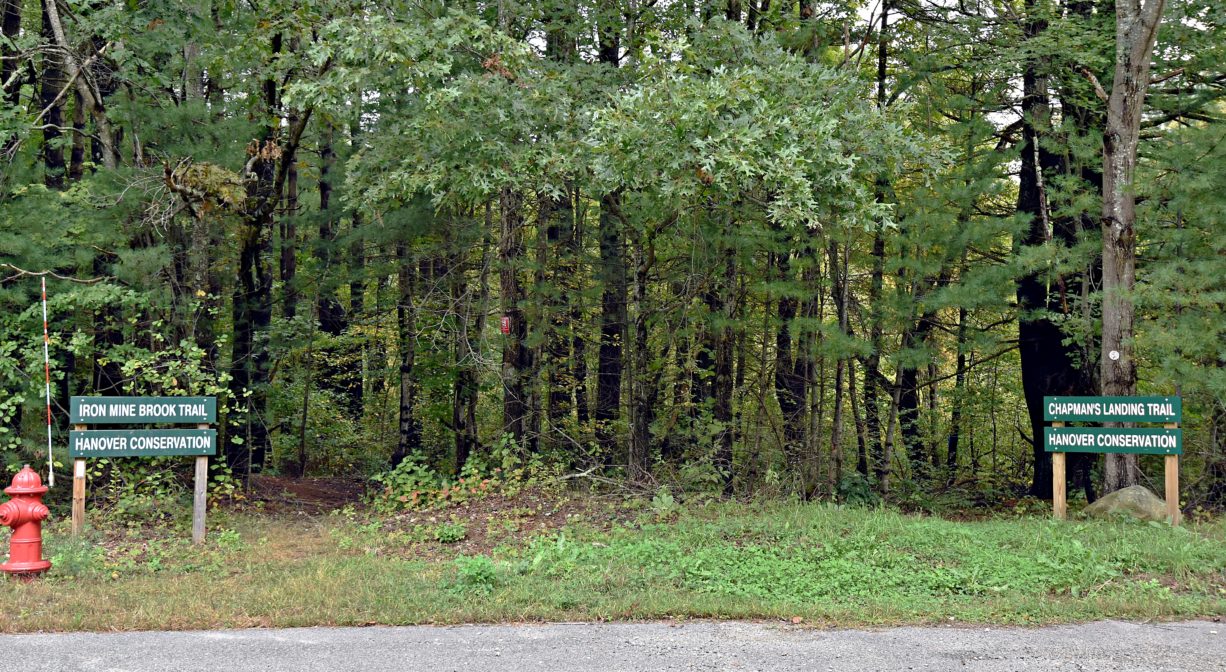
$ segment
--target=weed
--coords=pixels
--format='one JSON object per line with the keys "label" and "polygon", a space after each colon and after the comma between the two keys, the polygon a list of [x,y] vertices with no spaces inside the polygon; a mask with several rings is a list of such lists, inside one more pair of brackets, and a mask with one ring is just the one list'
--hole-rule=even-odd
{"label": "weed", "polygon": [[223,530],[217,534],[216,539],[217,546],[224,551],[231,552],[235,552],[243,550],[246,548],[241,535],[237,530],[231,528]]}
{"label": "weed", "polygon": [[499,580],[497,564],[489,557],[484,555],[462,556],[456,558],[454,562],[455,570],[455,578],[447,587],[453,592],[463,594],[490,594],[497,585]]}
{"label": "weed", "polygon": [[103,548],[82,537],[70,537],[57,544],[57,552],[49,558],[56,574],[74,578],[100,574],[105,568],[105,552]]}
{"label": "weed", "polygon": [[467,526],[463,523],[454,521],[440,524],[434,529],[434,537],[438,542],[446,544],[455,543],[464,540],[467,536]]}

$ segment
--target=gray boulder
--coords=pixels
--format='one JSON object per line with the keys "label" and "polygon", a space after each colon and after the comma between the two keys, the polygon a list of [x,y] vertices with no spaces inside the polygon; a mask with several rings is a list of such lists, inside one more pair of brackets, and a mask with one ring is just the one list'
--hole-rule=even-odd
{"label": "gray boulder", "polygon": [[1111,493],[1102,497],[1084,509],[1083,515],[1096,518],[1111,518],[1122,515],[1149,521],[1167,521],[1166,502],[1144,487],[1137,484]]}

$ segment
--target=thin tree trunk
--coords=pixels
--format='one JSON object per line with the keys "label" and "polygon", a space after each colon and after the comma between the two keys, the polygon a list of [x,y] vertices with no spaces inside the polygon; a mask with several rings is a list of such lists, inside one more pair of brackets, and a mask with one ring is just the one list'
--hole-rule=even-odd
{"label": "thin tree trunk", "polygon": [[958,454],[962,425],[962,415],[966,393],[966,366],[967,362],[966,351],[967,323],[968,312],[965,307],[959,307],[957,334],[956,338],[957,344],[955,383],[952,395],[952,406],[945,464],[949,482],[954,482],[957,476]]}
{"label": "thin tree trunk", "polygon": [[[869,442],[868,449],[879,489],[884,492],[885,476],[889,469],[888,456],[883,446],[880,425],[878,398],[879,382],[881,378],[880,360],[884,343],[882,296],[884,281],[885,238],[882,227],[878,227],[874,232],[871,251],[872,263],[870,285],[868,297],[870,351],[865,360],[864,400],[865,420]],[[886,89],[889,40],[889,17],[892,3],[887,0],[883,3],[877,48],[876,106],[883,111],[887,103]],[[879,177],[875,185],[875,195],[878,203],[884,203],[887,197],[888,185],[884,177]]]}
{"label": "thin tree trunk", "polygon": [[632,259],[634,265],[633,282],[633,334],[630,373],[631,402],[630,409],[631,426],[627,465],[630,483],[639,486],[645,485],[650,479],[650,425],[653,419],[653,406],[655,378],[649,371],[651,356],[649,345],[647,294],[648,275],[654,260],[654,248],[652,240],[635,240]]}
{"label": "thin tree trunk", "polygon": [[70,158],[67,175],[70,181],[79,181],[84,175],[86,124],[86,116],[83,102],[78,93],[74,92],[74,100],[72,126],[73,130]]}
{"label": "thin tree trunk", "polygon": [[509,333],[502,334],[504,342],[502,359],[503,413],[502,429],[522,448],[527,447],[527,423],[530,405],[527,378],[530,366],[530,354],[525,343],[528,331],[523,311],[520,306],[523,297],[520,285],[519,274],[523,253],[523,219],[521,195],[510,188],[503,188],[500,198],[501,233],[499,247],[500,273],[500,290],[503,318],[508,324]]}
{"label": "thin tree trunk", "polygon": [[627,273],[621,233],[619,228],[621,196],[618,191],[602,196],[599,223],[600,280],[602,285],[600,333],[598,360],[596,405],[594,417],[596,437],[604,459],[609,461],[617,453],[616,424],[620,417],[620,401],[623,364],[623,348],[627,318]]}
{"label": "thin tree trunk", "polygon": [[[42,153],[44,166],[44,184],[51,189],[60,189],[64,188],[65,170],[64,150],[60,140],[62,136],[60,129],[64,126],[63,109],[63,100],[59,95],[65,83],[60,49],[51,48],[43,53],[42,68],[39,79],[39,103],[41,108],[49,111],[44,117]],[[52,16],[55,12],[54,0],[42,0],[42,38],[54,44],[55,38],[52,26]]]}
{"label": "thin tree trunk", "polygon": [[715,329],[713,397],[714,401],[713,414],[720,431],[716,441],[715,465],[723,478],[723,492],[726,497],[732,495],[734,482],[733,449],[735,429],[733,411],[733,364],[735,333],[732,323],[737,310],[735,293],[737,268],[735,252],[730,246],[725,246],[723,253],[723,276],[720,282],[718,311],[723,323]]}
{"label": "thin tree trunk", "polygon": [[[797,299],[788,292],[777,300],[776,311],[779,322],[775,342],[774,390],[779,405],[783,423],[784,455],[789,468],[794,473],[800,473],[805,423],[806,373],[803,366],[796,366],[808,353],[794,353],[792,333],[798,305]],[[775,259],[776,281],[784,285],[792,280],[789,261],[789,253],[785,251],[778,254]]]}
{"label": "thin tree trunk", "polygon": [[[584,320],[584,302],[574,295],[568,296],[570,307],[571,350],[571,376],[574,390],[573,395],[578,427],[586,427],[590,419],[588,388],[588,370],[586,356],[586,341],[583,328]],[[571,271],[574,275],[571,281],[574,290],[578,290],[582,282],[580,271],[580,256],[582,251],[583,217],[580,195],[577,189],[572,198],[571,224],[572,228],[567,254],[572,261]]]}
{"label": "thin tree trunk", "polygon": [[479,297],[475,306],[467,279],[466,251],[459,242],[455,242],[451,274],[451,295],[453,305],[459,306],[461,318],[459,327],[455,332],[454,354],[456,371],[452,408],[452,425],[455,436],[455,467],[457,474],[461,471],[469,458],[478,448],[476,413],[479,389],[477,366],[481,353],[478,339],[484,328],[486,304],[488,300],[488,279],[490,236],[492,221],[491,208],[487,202],[485,209],[485,222],[479,266]]}
{"label": "thin tree trunk", "polygon": [[[831,458],[829,466],[828,488],[832,496],[837,496],[839,483],[842,477],[843,463],[843,394],[846,357],[841,355],[837,358],[834,385],[834,406],[830,448]],[[839,246],[833,239],[828,245],[828,253],[832,292],[840,331],[845,335],[849,333],[848,303],[849,289],[848,270],[849,250],[844,248],[841,263],[839,257]]]}
{"label": "thin tree trunk", "polygon": [[[280,245],[279,268],[282,285],[282,314],[287,320],[292,319],[297,315],[298,291],[296,278],[297,254],[298,172],[296,163],[289,165],[285,198],[285,210],[280,220]],[[291,125],[297,121],[297,114],[291,113],[288,120]]]}
{"label": "thin tree trunk", "polygon": [[409,255],[407,244],[402,241],[397,243],[396,250],[398,265],[398,297],[396,311],[399,349],[399,426],[397,446],[392,458],[393,466],[418,453],[421,446],[421,426],[416,414],[416,399],[417,387],[414,375],[417,342],[416,333],[415,262]]}
{"label": "thin tree trunk", "polygon": [[848,399],[850,403],[857,439],[857,463],[856,468],[859,473],[867,479],[869,475],[869,456],[867,448],[867,431],[860,408],[856,386],[855,358],[848,358],[847,362],[848,370],[847,376],[848,392]]}
{"label": "thin tree trunk", "polygon": [[21,78],[16,76],[19,66],[18,57],[19,51],[10,45],[15,45],[21,33],[21,13],[23,0],[0,0],[0,35],[3,39],[0,43],[0,94],[11,107],[15,107],[19,104]]}

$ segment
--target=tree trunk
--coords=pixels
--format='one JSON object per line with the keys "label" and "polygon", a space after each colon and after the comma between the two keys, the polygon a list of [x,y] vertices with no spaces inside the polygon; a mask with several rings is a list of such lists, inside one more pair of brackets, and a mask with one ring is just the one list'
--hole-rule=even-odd
{"label": "tree trunk", "polygon": [[398,464],[408,457],[418,453],[421,446],[421,426],[416,414],[416,398],[417,386],[414,377],[414,371],[417,341],[416,337],[415,270],[414,260],[409,256],[407,244],[402,241],[397,243],[396,250],[398,265],[398,297],[396,310],[399,358],[399,417],[397,446],[392,457],[392,465]]}
{"label": "tree trunk", "polygon": [[[276,211],[282,199],[290,167],[296,159],[296,153],[304,130],[310,119],[311,109],[300,111],[296,121],[286,129],[280,128],[277,106],[277,82],[271,79],[264,82],[264,102],[270,122],[261,129],[261,136],[248,145],[249,159],[244,169],[245,199],[239,230],[239,253],[238,276],[233,298],[233,329],[230,394],[232,417],[228,419],[226,459],[234,474],[247,482],[250,473],[262,469],[270,445],[267,426],[267,389],[269,378],[269,348],[262,336],[271,323],[273,278],[269,258]],[[272,44],[274,54],[280,50],[280,37],[275,37]]]}
{"label": "tree trunk", "polygon": [[847,362],[848,368],[847,379],[849,400],[856,432],[857,442],[857,463],[856,468],[859,473],[867,479],[870,473],[869,462],[869,455],[867,447],[867,431],[859,405],[856,383],[855,358],[848,358]]}
{"label": "tree trunk", "polygon": [[[952,407],[950,419],[950,426],[947,442],[945,466],[948,473],[948,482],[953,483],[957,477],[958,454],[962,425],[962,416],[966,393],[966,366],[967,362],[966,351],[967,324],[968,312],[966,307],[959,307],[958,322],[956,337],[957,345],[955,383],[952,395]],[[965,263],[965,252],[962,259]]]}
{"label": "tree trunk", "polygon": [[[1164,0],[1120,0],[1116,5],[1116,59],[1113,86],[1107,105],[1107,121],[1103,137],[1103,183],[1102,238],[1103,261],[1102,346],[1101,369],[1102,394],[1106,396],[1130,396],[1136,393],[1136,372],[1133,354],[1134,309],[1131,295],[1135,282],[1136,240],[1135,236],[1136,200],[1134,182],[1140,126],[1151,63],[1151,57],[1164,6]],[[1107,454],[1103,491],[1111,492],[1137,483],[1140,475],[1137,455]]]}
{"label": "tree trunk", "polygon": [[0,44],[0,94],[11,107],[15,107],[19,104],[21,78],[15,76],[19,68],[18,57],[19,51],[9,46],[16,43],[21,33],[21,11],[24,0],[0,0],[0,36],[4,37]]}
{"label": "tree trunk", "polygon": [[[1075,344],[1065,345],[1068,335],[1046,312],[1062,310],[1062,301],[1048,292],[1049,279],[1033,272],[1017,281],[1019,349],[1022,385],[1030,422],[1033,466],[1030,495],[1042,498],[1051,498],[1052,477],[1051,464],[1043,443],[1044,426],[1042,400],[1044,396],[1091,394],[1080,349]],[[1053,244],[1069,245],[1076,241],[1076,231],[1067,218],[1052,222],[1044,176],[1062,171],[1061,161],[1042,140],[1050,130],[1051,118],[1046,72],[1050,67],[1045,59],[1033,57],[1023,62],[1022,138],[1017,211],[1029,217],[1029,226],[1021,242],[1025,246]],[[1037,38],[1047,29],[1046,21],[1034,17],[1037,11],[1034,0],[1028,0],[1023,32],[1028,40]]]}
{"label": "tree trunk", "polygon": [[[48,112],[43,119],[43,143],[42,150],[44,166],[44,182],[50,189],[60,189],[64,188],[65,170],[65,161],[60,128],[64,126],[63,109],[63,99],[59,94],[65,83],[60,51],[53,47],[43,53],[42,66],[39,81],[39,105]],[[50,43],[55,43],[51,17],[55,10],[53,0],[42,0],[42,34],[44,39]]]}
{"label": "tree trunk", "polygon": [[525,343],[528,331],[523,311],[520,306],[523,297],[519,279],[519,274],[523,253],[523,228],[522,195],[509,188],[503,188],[500,197],[501,232],[499,248],[502,319],[508,323],[509,333],[503,333],[502,373],[503,397],[503,414],[502,431],[507,434],[522,448],[526,448],[527,417],[529,412],[528,383],[530,353]]}
{"label": "tree trunk", "polygon": [[623,348],[627,318],[627,281],[626,264],[620,227],[621,192],[613,192],[602,196],[599,220],[599,250],[600,254],[599,279],[602,285],[600,333],[598,360],[596,404],[594,417],[596,437],[604,459],[608,461],[617,453],[616,424],[620,418],[620,401],[623,366]]}
{"label": "tree trunk", "polygon": [[[847,357],[840,354],[837,358],[834,385],[834,404],[830,448],[831,459],[829,466],[828,488],[831,495],[837,497],[839,484],[842,478],[843,462],[843,407],[844,379]],[[839,328],[843,335],[849,335],[850,327],[848,311],[849,289],[849,250],[845,246],[840,264],[839,245],[832,239],[828,246],[828,252],[832,292],[832,300],[835,305]]]}
{"label": "tree trunk", "polygon": [[[805,423],[805,408],[807,373],[803,365],[808,353],[794,353],[792,333],[798,305],[797,299],[788,292],[778,299],[776,311],[779,322],[776,334],[774,385],[776,398],[780,408],[783,425],[783,450],[787,464],[794,473],[800,473]],[[792,282],[789,260],[789,252],[779,252],[775,258],[776,281],[782,284]]]}
{"label": "tree trunk", "polygon": [[455,334],[454,354],[456,373],[453,391],[452,426],[455,437],[455,469],[458,474],[479,445],[476,411],[479,389],[477,363],[481,357],[480,336],[484,329],[488,298],[488,280],[490,233],[492,225],[490,208],[487,203],[479,268],[479,296],[474,306],[472,292],[467,283],[466,251],[460,242],[455,243],[451,274],[451,290],[452,304],[460,307],[461,320]]}
{"label": "tree trunk", "polygon": [[736,312],[736,254],[731,246],[725,246],[723,253],[723,277],[719,281],[717,313],[723,324],[715,327],[714,376],[712,396],[714,400],[713,415],[719,429],[719,434],[716,440],[715,466],[723,478],[723,492],[726,497],[732,495],[734,482],[733,449],[735,430],[733,412],[733,365],[735,330],[732,325]]}
{"label": "tree trunk", "polygon": [[[244,219],[239,228],[239,254],[238,277],[233,296],[233,333],[230,378],[231,405],[226,450],[226,462],[234,474],[245,482],[252,470],[256,455],[266,448],[266,433],[263,415],[265,392],[260,384],[264,376],[265,347],[256,348],[256,334],[268,325],[271,315],[271,273],[266,259],[271,247],[271,209]],[[248,198],[260,198],[256,191],[268,188],[272,180],[273,162],[266,149],[257,149],[257,154],[250,168],[253,178],[248,184]]]}
{"label": "tree trunk", "polygon": [[74,92],[73,98],[74,100],[72,126],[73,132],[72,137],[70,158],[67,175],[70,181],[79,181],[84,175],[85,144],[86,130],[86,115],[83,102],[80,97],[79,93]]}
{"label": "tree trunk", "polygon": [[[586,427],[590,420],[590,414],[587,377],[588,373],[586,357],[586,340],[584,334],[584,307],[586,302],[572,294],[568,299],[570,307],[571,352],[570,373],[573,385],[573,400],[577,424],[581,427]],[[579,192],[577,188],[573,195],[574,208],[570,219],[572,228],[568,241],[567,256],[571,260],[570,266],[572,289],[576,291],[580,289],[583,281],[580,274],[584,212]]]}
{"label": "tree trunk", "polygon": [[119,161],[119,150],[116,132],[112,126],[106,111],[103,100],[95,94],[75,58],[75,51],[67,39],[59,14],[57,3],[43,0],[44,27],[62,55],[63,62],[70,80],[90,111],[95,125],[95,134],[101,145],[101,163],[108,169],[117,168]]}
{"label": "tree trunk", "polygon": [[[282,285],[282,309],[283,317],[291,321],[296,315],[299,295],[296,278],[297,256],[298,172],[296,162],[289,165],[286,190],[285,209],[280,219],[280,231],[279,268]],[[291,125],[297,121],[296,114],[291,113],[289,118]]]}
{"label": "tree trunk", "polygon": [[649,272],[654,260],[654,245],[652,240],[635,240],[633,252],[633,335],[630,360],[630,438],[628,451],[627,470],[630,483],[637,486],[647,485],[650,477],[650,426],[654,418],[655,378],[650,371],[651,355],[649,347],[647,288]]}
{"label": "tree trunk", "polygon": [[336,222],[331,203],[333,187],[332,174],[336,158],[333,148],[334,129],[331,124],[325,124],[320,147],[319,205],[320,215],[316,253],[320,275],[314,281],[320,285],[316,309],[321,330],[329,335],[338,336],[347,328],[347,317],[343,307],[336,295],[334,275],[334,266],[336,238]]}

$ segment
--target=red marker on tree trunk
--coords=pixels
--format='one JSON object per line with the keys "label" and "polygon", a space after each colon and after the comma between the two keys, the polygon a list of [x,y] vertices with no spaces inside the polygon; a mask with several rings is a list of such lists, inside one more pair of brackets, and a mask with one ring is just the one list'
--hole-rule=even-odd
{"label": "red marker on tree trunk", "polygon": [[501,333],[505,335],[509,335],[510,333],[511,321],[509,316],[503,316],[501,319]]}

